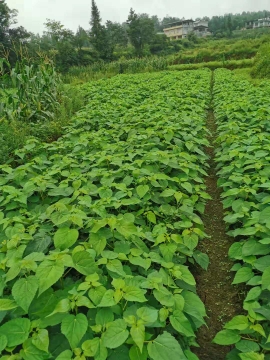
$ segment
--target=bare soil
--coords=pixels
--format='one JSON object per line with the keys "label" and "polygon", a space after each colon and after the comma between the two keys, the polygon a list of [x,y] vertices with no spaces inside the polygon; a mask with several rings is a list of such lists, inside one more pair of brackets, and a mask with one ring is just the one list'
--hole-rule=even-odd
{"label": "bare soil", "polygon": [[207,125],[212,134],[209,137],[210,146],[205,150],[209,157],[209,163],[210,167],[208,171],[209,176],[205,180],[208,194],[212,197],[212,200],[208,201],[203,219],[205,226],[205,231],[209,237],[201,242],[199,246],[199,250],[209,255],[210,263],[208,270],[204,271],[198,268],[195,269],[195,276],[197,283],[197,290],[200,297],[205,304],[208,317],[206,326],[201,327],[197,335],[197,341],[201,348],[193,348],[193,352],[198,356],[200,360],[225,360],[226,356],[231,349],[230,347],[220,346],[212,343],[214,336],[222,329],[224,324],[236,315],[241,314],[243,297],[240,287],[231,285],[234,275],[230,270],[234,263],[228,259],[228,253],[230,246],[234,243],[234,239],[226,234],[226,227],[223,219],[224,215],[223,207],[220,196],[221,191],[217,186],[217,182],[218,178],[216,172],[214,145],[217,129],[213,112],[211,108],[208,114]]}

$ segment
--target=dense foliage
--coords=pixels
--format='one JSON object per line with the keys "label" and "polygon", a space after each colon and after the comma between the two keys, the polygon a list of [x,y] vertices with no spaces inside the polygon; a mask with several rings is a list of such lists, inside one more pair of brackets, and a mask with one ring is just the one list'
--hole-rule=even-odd
{"label": "dense foliage", "polygon": [[230,248],[229,255],[236,263],[232,270],[236,272],[233,284],[246,284],[248,292],[243,303],[244,315],[237,316],[225,325],[225,329],[218,333],[215,339],[216,344],[229,345],[235,344],[235,349],[228,355],[227,359],[256,360],[270,360],[270,309],[269,305],[270,293],[270,222],[269,191],[270,187],[269,178],[270,174],[269,159],[270,127],[269,122],[270,108],[265,104],[269,103],[269,93],[270,87],[265,85],[257,88],[253,86],[247,81],[240,81],[227,70],[217,70],[215,74],[214,97],[214,106],[218,127],[218,131],[216,159],[219,170],[219,185],[222,189],[223,204],[226,211],[224,220],[228,225],[229,233],[237,239],[234,245]]}
{"label": "dense foliage", "polygon": [[[22,27],[15,27],[17,14],[17,11],[8,7],[5,0],[0,2],[0,45],[7,47],[11,46],[13,42],[17,43],[22,42],[27,39],[31,35]],[[2,49],[0,49],[0,57],[1,53]]]}
{"label": "dense foliage", "polygon": [[228,14],[221,16],[213,16],[209,21],[209,27],[211,32],[216,36],[231,36],[233,30],[236,30],[245,28],[247,22],[257,21],[257,20],[262,18],[266,18],[270,16],[270,11],[264,10],[263,11],[251,12],[243,12],[240,14]]}
{"label": "dense foliage", "polygon": [[39,146],[32,142],[16,154],[22,157],[32,154],[32,160],[14,169],[6,165],[1,166],[0,228],[1,252],[1,309],[0,342],[4,360],[13,358],[9,351],[25,360],[58,359],[134,359],[173,360],[197,358],[188,348],[196,344],[195,332],[204,322],[205,310],[202,302],[196,294],[195,281],[187,265],[195,261],[206,270],[209,257],[195,249],[199,240],[206,236],[200,216],[204,211],[204,204],[209,197],[206,193],[203,178],[206,174],[207,157],[202,150],[206,144],[205,111],[210,99],[210,70],[189,73],[165,72],[158,74],[119,76],[112,80],[89,84],[83,90],[87,95],[90,103],[74,118],[74,122],[66,131],[66,135],[55,143]]}
{"label": "dense foliage", "polygon": [[270,47],[269,43],[268,43],[261,46],[255,58],[255,61],[254,66],[251,73],[252,76],[258,78],[270,78]]}
{"label": "dense foliage", "polygon": [[[253,58],[257,53],[260,47],[268,42],[268,36],[264,35],[257,38],[253,38],[248,40],[237,39],[215,40],[204,40],[197,44],[195,48],[182,48],[181,53],[175,54],[168,56],[151,56],[140,59],[139,58],[131,59],[121,58],[117,61],[108,62],[100,61],[88,66],[73,66],[64,74],[63,78],[64,82],[73,84],[82,83],[103,78],[108,78],[120,73],[127,73],[148,72],[168,69],[169,65],[171,70],[188,70],[199,69],[206,67],[213,69],[225,67],[231,69],[249,67],[253,66]],[[180,41],[173,41],[174,46],[179,46]]]}
{"label": "dense foliage", "polygon": [[[9,121],[15,120],[33,122],[38,122],[53,119],[56,111],[59,105],[60,89],[61,82],[52,62],[47,59],[41,59],[38,65],[33,64],[25,59],[22,61],[17,61],[13,69],[6,59],[0,59],[0,85],[2,89],[2,94],[6,96],[6,101],[0,103],[0,118],[4,118]],[[12,91],[8,90],[11,86]]]}
{"label": "dense foliage", "polygon": [[75,84],[88,82],[92,80],[97,80],[103,78],[109,78],[116,75],[121,74],[131,74],[143,72],[152,72],[156,71],[167,70],[169,65],[167,57],[154,57],[145,58],[141,59],[137,58],[128,60],[121,60],[109,63],[101,61],[95,63],[95,64],[84,67],[74,67],[70,68],[68,72],[64,74],[62,78],[65,83],[71,83]]}
{"label": "dense foliage", "polygon": [[63,85],[60,75],[56,72],[54,65],[49,59],[40,57],[38,61],[33,62],[25,56],[22,61],[17,61],[13,69],[6,59],[0,59],[0,95],[1,99],[0,106],[0,164],[13,162],[14,158],[14,151],[26,144],[26,140],[30,137],[35,137],[37,141],[52,141],[57,139],[64,131],[63,127],[69,123],[73,114],[77,111],[84,105],[85,101],[82,94],[74,87]]}
{"label": "dense foliage", "polygon": [[[59,71],[67,72],[70,67],[90,65],[99,60],[110,62],[123,57],[127,59],[144,56],[157,55],[161,56],[175,54],[188,48],[195,48],[199,44],[205,41],[205,39],[199,39],[192,33],[185,39],[171,41],[162,33],[167,24],[179,20],[179,18],[167,16],[161,20],[156,16],[150,16],[144,13],[138,15],[132,8],[127,16],[127,21],[121,24],[107,20],[103,23],[96,2],[92,0],[92,9],[89,29],[83,29],[80,25],[76,32],[66,28],[61,22],[49,19],[45,22],[45,30],[42,35],[29,33],[22,27],[13,27],[17,17],[17,11],[9,8],[5,0],[0,3],[0,42],[9,53],[9,60],[13,67],[17,59],[16,54],[11,50],[14,45],[24,43],[33,57],[41,50],[54,60]],[[210,19],[206,17],[202,19],[209,20],[209,26],[216,40],[222,37],[253,37],[258,35],[262,29],[251,31],[240,31],[233,33],[236,29],[242,29],[247,21],[252,21],[270,14],[266,11],[237,14],[236,15],[228,14]],[[200,59],[199,62],[203,61],[220,60],[212,49],[209,54],[203,54],[206,58],[210,56],[208,60]],[[244,48],[248,48],[246,59],[256,54],[249,49],[249,45],[246,41]],[[240,59],[235,48],[233,52],[235,58],[231,53],[226,59]],[[3,51],[1,47],[0,54],[3,58]]]}
{"label": "dense foliage", "polygon": [[198,45],[194,48],[186,49],[178,54],[171,57],[174,64],[182,64],[197,63],[213,61],[237,60],[253,58],[257,53],[262,44],[265,44],[269,42],[269,36],[261,36],[258,38],[246,40],[239,39],[215,40],[204,42]]}
{"label": "dense foliage", "polygon": [[131,44],[134,46],[135,52],[137,56],[142,57],[144,48],[146,44],[150,44],[154,38],[155,34],[155,29],[154,24],[152,20],[149,16],[145,14],[141,15],[136,14],[134,10],[131,9],[127,20],[128,28],[127,30]]}

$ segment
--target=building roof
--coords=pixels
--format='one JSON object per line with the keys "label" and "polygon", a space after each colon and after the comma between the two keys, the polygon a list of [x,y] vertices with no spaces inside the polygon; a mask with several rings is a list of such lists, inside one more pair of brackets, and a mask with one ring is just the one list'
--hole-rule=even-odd
{"label": "building roof", "polygon": [[193,27],[195,28],[193,29],[202,28],[208,28],[208,26],[202,25],[198,25]]}
{"label": "building roof", "polygon": [[171,23],[164,24],[164,29],[174,27],[178,25],[183,25],[181,24],[192,22],[194,23],[195,22],[191,19],[187,20],[181,20]]}
{"label": "building roof", "polygon": [[270,18],[263,18],[261,19],[254,20],[250,21],[252,20],[246,22],[246,24],[251,24],[255,22],[268,21],[270,21]]}

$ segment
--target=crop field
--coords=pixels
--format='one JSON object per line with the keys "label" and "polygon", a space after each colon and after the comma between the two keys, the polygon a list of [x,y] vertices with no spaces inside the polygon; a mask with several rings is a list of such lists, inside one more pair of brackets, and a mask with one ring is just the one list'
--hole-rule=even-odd
{"label": "crop field", "polygon": [[[228,13],[214,16],[185,20],[188,15],[176,9],[162,18],[162,8],[150,15],[142,2],[138,6],[139,13],[132,7],[124,20],[124,9],[115,7],[113,19],[105,19],[97,0],[91,0],[86,11],[81,0],[71,6],[75,16],[70,20],[68,5],[62,10],[59,22],[57,7],[44,7],[54,15],[35,23],[31,19],[41,8],[33,6],[20,17],[21,2],[17,1],[18,10],[10,8],[12,1],[0,0],[0,325],[0,360],[270,360],[270,52],[269,3],[265,10],[253,11],[240,3],[236,15],[232,3]],[[81,24],[79,14],[89,16],[87,23]]]}
{"label": "crop field", "polygon": [[270,172],[269,159],[270,161],[269,92],[270,87],[265,85],[260,88],[251,87],[248,81],[236,81],[229,71],[223,70],[217,70],[215,75],[214,98],[214,108],[218,125],[218,131],[216,159],[219,170],[219,184],[222,189],[223,204],[226,211],[224,219],[230,230],[230,234],[238,240],[230,247],[229,256],[236,262],[232,270],[236,272],[233,284],[247,283],[247,293],[244,300],[243,306],[246,315],[238,315],[225,325],[225,329],[216,336],[215,342],[228,345],[235,344],[235,348],[227,359],[269,359],[270,343],[270,310],[269,303],[270,296],[270,207],[269,180]]}
{"label": "crop field", "polygon": [[[0,166],[0,346],[1,360],[129,360],[270,360],[270,162],[269,83],[261,82],[257,87],[226,69],[189,71],[169,71],[124,75],[87,83],[77,88],[86,105],[78,111],[57,141],[45,144],[33,138],[17,152],[17,165],[9,163]],[[207,294],[201,282],[207,273]],[[228,275],[231,266],[234,278],[231,286]],[[204,329],[208,329],[212,339],[206,340]],[[231,246],[222,247],[229,237]],[[219,201],[221,214],[216,206]]]}
{"label": "crop field", "polygon": [[72,126],[67,128],[65,136],[55,143],[43,146],[29,162],[14,169],[6,165],[2,166],[0,207],[2,280],[1,289],[5,295],[0,301],[4,324],[0,327],[1,349],[12,350],[24,359],[72,359],[74,353],[78,358],[111,359],[170,359],[195,359],[189,347],[195,344],[195,330],[205,323],[205,309],[195,290],[195,280],[187,265],[194,260],[206,270],[209,258],[196,249],[199,240],[206,236],[200,215],[208,198],[203,179],[206,175],[207,159],[202,148],[207,145],[206,110],[210,100],[210,70],[186,73],[165,72],[161,74],[126,76],[85,86],[84,90],[88,95],[89,105],[79,112]]}

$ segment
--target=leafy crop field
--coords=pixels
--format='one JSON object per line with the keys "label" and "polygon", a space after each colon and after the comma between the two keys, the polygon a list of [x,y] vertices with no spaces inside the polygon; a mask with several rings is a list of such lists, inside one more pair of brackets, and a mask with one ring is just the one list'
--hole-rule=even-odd
{"label": "leafy crop field", "polygon": [[235,273],[234,284],[244,283],[247,287],[247,293],[243,305],[243,315],[237,316],[225,325],[225,329],[218,333],[215,339],[215,343],[227,345],[235,344],[235,349],[228,355],[227,360],[240,359],[244,360],[251,359],[258,360],[269,359],[270,345],[270,291],[270,206],[269,182],[270,170],[269,162],[270,158],[269,85],[265,84],[258,88],[251,86],[248,81],[240,81],[227,70],[216,70],[215,75],[214,98],[214,106],[218,127],[218,131],[216,159],[219,169],[219,184],[222,189],[223,204],[226,210],[225,219],[231,234],[237,240],[230,249],[229,256],[236,261],[234,268]]}
{"label": "leafy crop field", "polygon": [[[19,156],[32,159],[13,170],[9,165],[0,166],[0,229],[1,252],[0,347],[4,359],[42,360],[49,359],[142,360],[194,360],[198,358],[189,350],[196,342],[196,330],[205,323],[206,312],[203,303],[196,294],[195,280],[188,266],[195,262],[206,270],[209,257],[196,249],[199,240],[206,237],[201,217],[208,197],[203,179],[206,175],[208,159],[203,150],[207,146],[206,111],[210,103],[211,70],[201,70],[191,72],[168,72],[118,76],[110,80],[85,85],[83,89],[90,103],[79,112],[71,126],[67,127],[65,135],[55,143],[33,146],[27,145]],[[251,274],[252,260],[243,268]]]}

